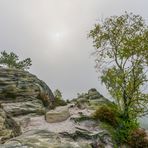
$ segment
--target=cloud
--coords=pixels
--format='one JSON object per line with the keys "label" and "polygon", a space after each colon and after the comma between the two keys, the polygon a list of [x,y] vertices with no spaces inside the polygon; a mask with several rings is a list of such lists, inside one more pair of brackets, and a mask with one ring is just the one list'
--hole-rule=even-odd
{"label": "cloud", "polygon": [[[75,0],[12,0],[14,1],[6,0],[0,0],[0,50],[4,50],[13,51],[18,54],[19,54],[21,58],[31,57],[33,61],[33,65],[30,71],[35,74],[40,78],[44,80],[52,89],[58,89],[62,90],[64,97],[69,98],[74,97],[78,92],[85,91],[92,87],[96,87],[99,91],[105,95],[108,95],[105,89],[98,81],[97,75],[93,66],[94,66],[93,58],[90,58],[90,54],[93,50],[92,43],[87,37],[88,32],[97,21],[98,18],[104,18],[111,15],[119,15],[126,11],[134,12],[141,15],[145,18],[147,18],[148,11],[147,7],[148,3],[147,0],[140,1],[138,0],[123,0]],[[59,41],[54,38],[57,33],[63,34]]]}

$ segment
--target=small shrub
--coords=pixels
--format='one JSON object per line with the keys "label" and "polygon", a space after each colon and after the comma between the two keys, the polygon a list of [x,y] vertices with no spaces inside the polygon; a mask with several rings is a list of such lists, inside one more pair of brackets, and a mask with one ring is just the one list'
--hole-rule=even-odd
{"label": "small shrub", "polygon": [[66,100],[66,103],[69,104],[70,102],[70,100]]}
{"label": "small shrub", "polygon": [[106,105],[102,105],[104,106],[99,107],[95,112],[93,116],[95,120],[96,119],[99,119],[100,121],[105,122],[113,126],[114,127],[118,126],[117,125],[117,114],[113,109]]}
{"label": "small shrub", "polygon": [[137,122],[137,120],[125,121],[125,120],[121,118],[119,119],[118,120],[118,125],[115,129],[115,131],[113,135],[113,139],[115,140],[118,145],[119,143],[119,145],[124,143],[128,143],[128,142],[130,138],[130,134],[131,134],[133,130],[137,129],[139,125]]}
{"label": "small shrub", "polygon": [[128,142],[131,147],[132,148],[148,148],[148,139],[145,137],[147,136],[145,130],[143,129],[136,129],[131,133],[130,138]]}
{"label": "small shrub", "polygon": [[131,136],[130,136],[133,131],[139,127],[139,125],[136,119],[125,120],[118,111],[117,106],[114,104],[104,104],[97,109],[93,115],[93,117],[95,120],[99,120],[98,119],[102,122],[101,124],[102,128],[106,129],[110,134],[111,135],[114,142],[116,144],[119,146],[123,144],[127,144]]}
{"label": "small shrub", "polygon": [[66,101],[62,99],[62,94],[57,88],[54,92],[54,94],[55,100],[53,105],[55,109],[56,106],[63,106],[67,105],[67,102]]}
{"label": "small shrub", "polygon": [[67,105],[66,101],[58,98],[55,98],[54,106],[63,106]]}

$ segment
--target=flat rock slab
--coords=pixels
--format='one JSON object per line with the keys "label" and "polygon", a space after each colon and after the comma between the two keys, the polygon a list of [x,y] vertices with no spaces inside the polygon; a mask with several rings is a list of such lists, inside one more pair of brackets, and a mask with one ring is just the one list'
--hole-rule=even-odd
{"label": "flat rock slab", "polygon": [[91,145],[85,141],[79,142],[77,142],[70,138],[65,138],[60,136],[59,134],[51,132],[47,130],[31,130],[33,131],[29,131],[18,137],[12,139],[8,141],[3,145],[0,145],[0,148],[91,148]]}
{"label": "flat rock slab", "polygon": [[58,107],[54,110],[48,111],[46,114],[45,118],[48,123],[54,123],[64,121],[70,117],[70,113],[68,107],[66,106],[62,107]]}
{"label": "flat rock slab", "polygon": [[74,133],[76,129],[75,128],[75,123],[70,120],[70,118],[67,119],[67,120],[60,122],[54,123],[50,123],[46,122],[45,117],[43,116],[40,116],[36,117],[32,117],[31,116],[30,121],[29,120],[26,127],[23,127],[23,132],[26,132],[32,130],[37,130],[35,129],[42,130],[46,130],[56,133],[66,132],[70,133]]}

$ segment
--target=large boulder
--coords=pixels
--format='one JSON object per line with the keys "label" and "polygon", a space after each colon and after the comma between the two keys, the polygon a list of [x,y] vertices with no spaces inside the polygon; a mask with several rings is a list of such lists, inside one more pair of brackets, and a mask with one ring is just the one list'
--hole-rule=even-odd
{"label": "large boulder", "polygon": [[0,143],[4,143],[5,141],[9,139],[20,135],[21,133],[21,129],[19,125],[5,112],[1,107],[0,110]]}
{"label": "large boulder", "polygon": [[48,123],[52,123],[59,122],[63,121],[69,118],[70,117],[70,113],[67,106],[62,106],[64,107],[58,107],[54,110],[51,110],[46,113],[46,120]]}
{"label": "large boulder", "polygon": [[46,108],[50,108],[52,105],[54,101],[54,97],[51,90],[50,89],[43,81],[39,79],[34,75],[26,71],[24,71],[16,69],[8,69],[0,67],[0,101],[1,105],[5,111],[6,111],[12,116],[16,116],[30,114],[28,113],[42,114],[45,112]]}

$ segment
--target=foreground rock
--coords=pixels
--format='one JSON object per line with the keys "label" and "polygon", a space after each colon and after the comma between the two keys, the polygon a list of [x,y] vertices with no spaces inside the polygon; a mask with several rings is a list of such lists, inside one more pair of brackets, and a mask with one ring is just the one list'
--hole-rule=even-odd
{"label": "foreground rock", "polygon": [[[6,122],[2,119],[1,129],[4,130],[6,129],[8,134],[3,135],[7,137],[1,138],[5,139],[1,145],[0,144],[0,148],[97,148],[102,147],[109,148],[113,148],[112,140],[106,130],[102,130],[99,126],[99,122],[91,119],[91,115],[94,111],[91,104],[95,104],[90,101],[95,100],[96,105],[99,100],[104,102],[108,102],[107,100],[94,90],[89,91],[86,96],[80,97],[75,101],[66,106],[62,107],[58,107],[53,110],[49,110],[51,105],[54,100],[52,93],[46,84],[40,80],[35,76],[29,73],[16,70],[0,69],[3,73],[0,73],[0,101],[4,112],[12,116],[11,121],[14,121],[12,126],[7,126]],[[97,96],[97,99],[94,97],[89,96]],[[15,76],[17,72],[18,77]],[[21,131],[19,130],[21,125]],[[82,107],[79,106],[81,103]]]}
{"label": "foreground rock", "polygon": [[6,110],[11,116],[16,116],[25,115],[31,113],[37,114],[41,114],[45,113],[46,108],[50,108],[51,105],[52,107],[52,102],[54,101],[54,97],[50,89],[43,81],[39,80],[36,76],[31,74],[28,72],[15,69],[9,69],[1,68],[0,66],[0,101],[1,105],[5,111]]}
{"label": "foreground rock", "polygon": [[[67,120],[59,122],[54,123],[50,123],[46,122],[45,117],[46,116],[32,116],[28,119],[27,120],[28,115],[26,116],[26,120],[24,120],[28,123],[23,127],[23,131],[22,135],[19,136],[6,141],[3,145],[0,145],[1,148],[24,148],[76,148],[97,148],[102,147],[109,148],[113,148],[112,140],[111,139],[107,131],[103,130],[99,127],[99,121],[96,121],[91,118],[84,118],[82,117],[89,116],[93,113],[93,110],[85,109],[80,109],[75,106],[72,105],[74,104],[69,104],[69,105],[64,108],[69,108],[70,116]],[[22,121],[21,117],[19,121]]]}
{"label": "foreground rock", "polygon": [[81,142],[75,142],[72,138],[68,137],[65,137],[59,134],[54,133],[46,130],[34,130],[23,134],[23,135],[16,138],[14,138],[6,142],[5,145],[1,145],[0,147],[3,148],[20,148],[24,147],[25,148],[92,148],[91,145],[83,141]]}
{"label": "foreground rock", "polygon": [[21,129],[19,125],[5,112],[1,107],[0,110],[0,143],[4,143],[5,141],[9,139],[20,135],[21,133]]}
{"label": "foreground rock", "polygon": [[6,140],[19,135],[23,132],[23,126],[21,125],[27,124],[31,117],[34,116],[41,115],[45,114],[46,110],[51,108],[54,100],[54,97],[50,89],[43,81],[39,80],[36,76],[31,74],[28,72],[20,70],[14,69],[8,69],[0,67],[0,143],[2,143],[6,141]]}
{"label": "foreground rock", "polygon": [[[57,133],[55,132],[51,132],[48,128],[44,129],[33,129],[24,133],[20,136],[19,137],[13,138],[7,141],[4,145],[0,145],[1,148],[10,148],[15,147],[20,148],[24,147],[25,148],[98,148],[102,146],[104,146],[107,148],[112,148],[112,144],[109,136],[105,131],[97,130],[94,132],[88,128],[88,130],[83,128],[79,127],[76,127],[76,129],[74,132],[70,133],[65,131],[66,132],[61,132]],[[53,127],[54,129],[54,124]]]}
{"label": "foreground rock", "polygon": [[46,113],[46,120],[48,123],[52,123],[64,121],[70,117],[70,113],[68,109],[68,107],[64,107],[66,106],[62,107],[58,107],[54,110],[50,110],[50,111]]}

